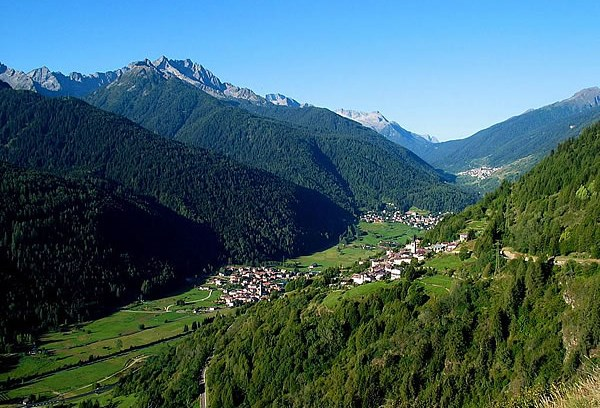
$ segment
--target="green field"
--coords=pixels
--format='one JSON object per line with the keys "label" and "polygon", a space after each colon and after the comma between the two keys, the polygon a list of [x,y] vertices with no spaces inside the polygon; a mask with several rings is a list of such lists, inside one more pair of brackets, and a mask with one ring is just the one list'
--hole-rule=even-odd
{"label": "green field", "polygon": [[[10,398],[23,398],[31,394],[50,397],[67,392],[83,393],[89,391],[90,384],[114,381],[114,375],[125,368],[134,359],[139,359],[156,353],[170,343],[180,341],[174,338],[184,332],[184,326],[191,328],[194,322],[199,323],[207,317],[220,313],[229,313],[228,309],[199,314],[193,313],[193,309],[215,307],[221,291],[212,289],[206,290],[191,289],[186,292],[160,299],[132,304],[109,316],[84,324],[74,325],[63,331],[49,333],[41,338],[37,345],[44,352],[33,355],[25,354],[19,356],[14,368],[0,373],[0,381],[38,376],[57,370],[54,374],[24,384],[5,393]],[[107,359],[80,366],[87,361],[103,358]]]}
{"label": "green field", "polygon": [[430,295],[444,295],[449,293],[452,285],[453,281],[449,276],[441,275],[437,275],[433,276],[427,276],[418,280],[423,286],[426,292]]}
{"label": "green field", "polygon": [[433,268],[440,272],[448,270],[456,270],[462,265],[463,261],[461,261],[458,255],[452,254],[439,254],[434,257],[425,261],[425,266]]}
{"label": "green field", "polygon": [[387,242],[393,241],[402,244],[414,235],[422,236],[421,230],[399,223],[373,223],[359,222],[359,229],[363,234],[348,245],[336,245],[326,250],[309,255],[291,259],[288,262],[297,264],[299,268],[304,269],[313,264],[317,264],[319,268],[336,267],[348,267],[360,260],[365,260],[376,256],[382,252],[383,248],[378,247],[382,241]]}
{"label": "green field", "polygon": [[486,227],[488,223],[486,220],[472,220],[467,223],[467,230],[471,229],[478,232],[482,232]]}
{"label": "green field", "polygon": [[326,296],[322,302],[323,305],[331,309],[344,299],[349,300],[353,299],[356,300],[367,296],[383,288],[393,284],[393,282],[379,281],[356,286],[346,290],[338,290],[332,291]]}
{"label": "green field", "polygon": [[[357,300],[370,295],[384,288],[394,285],[395,281],[378,281],[345,289],[332,291],[323,299],[322,304],[330,309],[333,308],[343,300]],[[448,294],[454,279],[444,275],[422,277],[418,281],[429,295],[443,295]]]}
{"label": "green field", "polygon": [[6,395],[10,398],[23,399],[30,395],[34,395],[46,398],[55,398],[59,396],[67,397],[84,393],[93,390],[96,384],[103,386],[115,383],[120,375],[137,366],[147,357],[158,353],[167,347],[169,343],[174,344],[180,339],[148,347],[143,350],[135,351],[103,361],[62,371],[52,375],[8,391]]}
{"label": "green field", "polygon": [[422,235],[422,231],[416,228],[411,227],[405,224],[399,223],[370,223],[362,222],[358,225],[360,230],[367,233],[359,238],[353,243],[377,246],[382,241],[394,241],[403,245],[408,239],[412,239],[414,235],[420,236]]}
{"label": "green field", "polygon": [[414,207],[414,206],[410,208],[409,207],[409,211],[413,211],[417,213],[417,214],[424,215],[429,215],[430,213],[430,211],[419,209],[418,207]]}

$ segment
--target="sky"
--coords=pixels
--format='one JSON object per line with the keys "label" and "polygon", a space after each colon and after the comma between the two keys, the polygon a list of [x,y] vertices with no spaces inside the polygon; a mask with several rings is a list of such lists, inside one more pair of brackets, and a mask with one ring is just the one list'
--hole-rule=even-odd
{"label": "sky", "polygon": [[600,31],[598,25],[600,2],[572,0],[470,1],[353,1],[253,0],[137,1],[86,1],[0,0],[3,4],[0,31],[0,62],[12,68],[26,72],[45,65],[53,71],[90,73],[117,69],[135,61],[147,58],[154,60],[164,55],[172,59],[190,59],[205,66],[223,81],[250,88],[261,95],[277,92],[317,106],[381,112],[387,118],[414,132],[433,135],[444,141],[464,137],[532,108],[537,108],[569,97],[580,89],[600,85]]}

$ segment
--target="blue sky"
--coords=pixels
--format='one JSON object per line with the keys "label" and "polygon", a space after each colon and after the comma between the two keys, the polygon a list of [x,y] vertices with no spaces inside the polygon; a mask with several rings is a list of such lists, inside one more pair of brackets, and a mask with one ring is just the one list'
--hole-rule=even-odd
{"label": "blue sky", "polygon": [[261,94],[276,92],[319,106],[381,112],[388,118],[415,132],[432,134],[444,140],[466,136],[516,114],[566,98],[582,88],[600,85],[600,31],[598,25],[600,1],[351,1],[266,1],[256,0],[136,1],[4,1],[0,49],[0,62],[24,72],[45,65],[54,71],[87,73],[115,69],[142,58],[155,59],[162,55],[176,59],[189,58],[204,65],[223,80],[252,89]]}

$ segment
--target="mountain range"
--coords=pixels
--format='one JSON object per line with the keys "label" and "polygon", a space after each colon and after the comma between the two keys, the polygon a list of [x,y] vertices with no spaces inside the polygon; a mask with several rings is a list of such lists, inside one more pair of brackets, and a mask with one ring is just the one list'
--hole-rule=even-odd
{"label": "mountain range", "polygon": [[132,63],[117,70],[91,74],[82,74],[74,71],[68,75],[52,71],[46,67],[37,68],[27,73],[10,68],[0,62],[0,79],[10,85],[13,89],[24,90],[31,90],[47,96],[67,96],[82,97],[117,80],[125,73],[135,69],[140,66],[151,65],[156,68],[164,78],[176,78],[202,90],[215,97],[223,99],[243,100],[260,105],[271,104],[289,106],[301,106],[299,102],[280,94],[269,94],[263,97],[246,88],[239,87],[227,82],[223,82],[210,71],[201,65],[188,60],[172,60],[163,56],[154,61],[146,60]]}
{"label": "mountain range", "polygon": [[[435,168],[454,174],[483,167],[504,169],[491,176],[495,179],[518,176],[531,167],[566,138],[577,136],[582,129],[600,118],[600,89],[590,88],[576,93],[573,97],[538,109],[533,109],[483,130],[467,138],[439,143],[434,137],[418,135],[401,127],[398,123],[388,120],[378,112],[368,113],[339,109],[337,113],[376,131],[395,143],[409,149]],[[190,60],[173,60],[163,56],[154,61],[146,60],[135,62],[117,70],[86,75],[75,72],[67,75],[43,67],[24,73],[0,64],[0,79],[10,84],[13,88],[32,90],[45,95],[86,97],[96,90],[109,88],[125,74],[133,70],[137,72],[144,67],[150,67],[164,79],[177,79],[212,96],[258,115],[283,120],[293,117],[295,124],[303,116],[315,118],[314,113],[285,112],[272,107],[281,107],[293,110],[310,107],[284,95],[275,93],[262,97],[251,90],[222,81],[214,74],[201,65]],[[333,120],[328,117],[325,123],[308,123],[313,129],[325,127],[330,131]],[[494,181],[477,187],[488,191],[499,182]],[[472,183],[469,178],[466,183]],[[465,182],[464,177],[460,181]]]}
{"label": "mountain range", "polygon": [[308,106],[293,107],[253,103],[249,100],[216,98],[189,82],[163,72],[164,61],[157,65],[148,60],[129,65],[131,69],[108,86],[100,88],[84,99],[97,107],[125,116],[162,136],[222,153],[242,163],[268,171],[299,185],[321,192],[339,205],[351,211],[357,211],[362,208],[375,208],[382,202],[392,202],[404,209],[413,205],[435,211],[457,210],[468,203],[473,197],[448,182],[446,178],[414,154],[375,132],[325,109]]}

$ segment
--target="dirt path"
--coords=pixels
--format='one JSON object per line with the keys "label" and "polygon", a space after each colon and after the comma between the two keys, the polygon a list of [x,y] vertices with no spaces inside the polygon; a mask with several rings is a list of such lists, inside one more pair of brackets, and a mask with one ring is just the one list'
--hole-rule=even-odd
{"label": "dirt path", "polygon": [[[548,258],[554,260],[554,264],[561,266],[565,264],[570,261],[580,264],[585,264],[596,263],[600,264],[600,259],[592,258],[581,258],[566,256],[555,256]],[[539,256],[528,255],[530,254],[518,252],[509,247],[505,247],[501,249],[501,255],[505,258],[509,260],[517,259],[518,258],[522,258],[526,261],[534,260],[535,263],[539,260]]]}
{"label": "dirt path", "polygon": [[[212,288],[209,292],[209,293],[205,298],[196,300],[194,301],[185,302],[186,306],[188,304],[192,304],[207,300],[210,298],[213,292]],[[165,312],[170,312],[171,307],[175,306],[177,304],[170,304],[172,305],[168,305],[165,309]]]}

